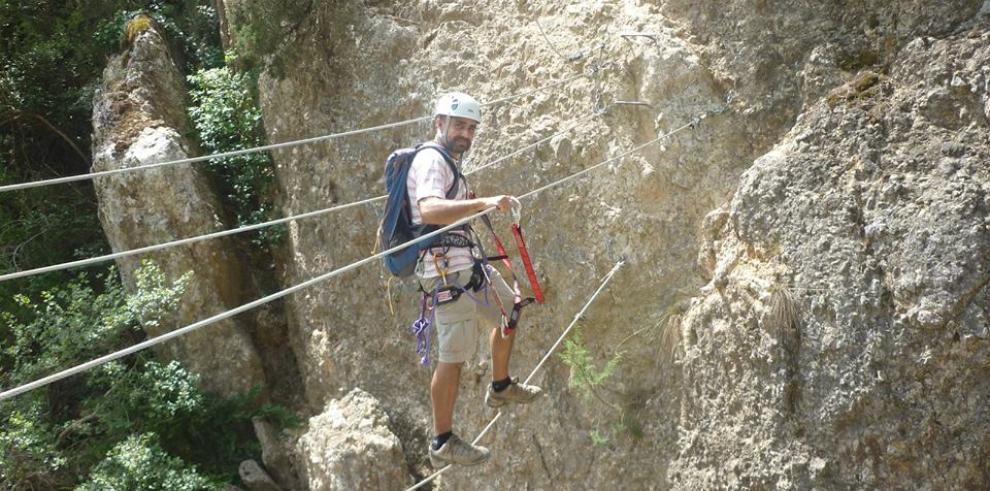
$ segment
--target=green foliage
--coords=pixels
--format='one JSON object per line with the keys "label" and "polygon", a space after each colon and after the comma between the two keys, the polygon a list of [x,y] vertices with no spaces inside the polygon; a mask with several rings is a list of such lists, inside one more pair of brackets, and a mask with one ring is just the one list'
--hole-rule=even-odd
{"label": "green foliage", "polygon": [[593,444],[599,447],[604,447],[608,444],[609,440],[608,436],[603,433],[597,429],[593,429],[589,434]]}
{"label": "green foliage", "polygon": [[[297,422],[284,407],[258,405],[258,390],[227,400],[202,391],[197,377],[177,362],[159,362],[148,350],[0,403],[0,488],[6,490],[71,489],[90,476],[81,489],[202,489],[206,482],[232,481],[238,461],[258,455],[249,419],[263,416],[285,425]],[[88,172],[93,96],[107,57],[125,44],[124,26],[134,13],[144,12],[164,31],[180,64],[189,72],[221,65],[217,16],[210,0],[97,0],[82,2],[0,0],[0,185]],[[184,290],[186,278],[171,283],[151,264],[136,273],[136,290],[125,291],[115,271],[93,266],[80,271],[54,273],[0,284],[0,387],[12,387],[142,340],[144,326],[164,329]],[[96,213],[96,199],[90,182],[7,193],[0,202],[0,273],[26,269],[109,252]],[[258,116],[246,115],[237,124],[255,129],[244,134],[259,136]],[[196,462],[196,470],[181,462]]]}
{"label": "green foliage", "polygon": [[[228,12],[231,26],[236,26],[237,32],[232,36],[234,44],[232,51],[237,54],[227,61],[245,72],[258,71],[264,59],[268,69],[277,73],[282,71],[279,53],[285,42],[292,34],[299,24],[308,18],[315,4],[314,0],[291,0],[276,2],[265,0],[243,0],[232,6]],[[343,3],[335,8],[336,15],[343,16],[350,5]]]}
{"label": "green foliage", "polygon": [[88,286],[84,275],[62,287],[43,291],[36,300],[24,295],[16,295],[14,301],[21,307],[20,314],[4,313],[0,317],[13,340],[3,348],[3,356],[12,360],[13,369],[0,377],[5,385],[18,384],[62,368],[66,362],[81,361],[107,351],[118,344],[121,337],[127,330],[137,334],[142,325],[157,325],[168,312],[174,310],[188,280],[188,274],[172,285],[166,284],[163,274],[155,265],[147,264],[136,273],[138,292],[128,297],[113,269],[105,277],[105,292],[98,295]]}
{"label": "green foliage", "polygon": [[203,67],[217,67],[223,65],[223,53],[220,47],[218,20],[218,16],[211,2],[191,0],[148,0],[139,2],[116,2],[129,7],[117,10],[113,15],[99,23],[93,35],[93,39],[98,46],[107,52],[114,52],[127,42],[124,27],[132,17],[138,14],[144,14],[150,17],[163,31],[176,53],[184,62],[184,69],[193,70]]}
{"label": "green foliage", "polygon": [[29,401],[6,415],[4,426],[0,433],[0,483],[4,483],[6,489],[51,489],[57,486],[59,472],[67,466],[67,460],[60,450],[56,448],[54,440],[50,436],[56,431],[45,419],[42,406],[35,401]]}
{"label": "green foliage", "polygon": [[[201,489],[204,475],[212,482],[234,481],[238,462],[261,453],[252,433],[251,418],[263,417],[285,426],[299,423],[284,407],[258,404],[260,389],[227,400],[202,391],[198,378],[178,362],[159,362],[146,351],[99,366],[79,376],[32,391],[0,404],[0,481],[10,490],[69,489],[87,474],[92,476],[82,489]],[[18,312],[0,312],[0,320],[10,333],[11,343],[0,350],[0,362],[6,368],[0,376],[0,386],[11,387],[140,341],[143,327],[169,328],[164,324],[177,308],[189,275],[170,283],[152,263],[145,263],[135,274],[136,292],[126,293],[112,268],[105,276],[101,293],[91,289],[84,277],[32,297],[17,295]],[[175,487],[142,487],[154,482],[173,483]],[[180,462],[195,462],[200,470],[193,472]],[[141,481],[141,475],[159,476],[159,480]]]}
{"label": "green foliage", "polygon": [[[564,348],[560,356],[563,361],[571,370],[570,387],[577,390],[588,397],[597,396],[597,391],[614,373],[622,358],[622,353],[617,353],[604,364],[601,369],[596,367],[593,356],[584,343],[580,330],[576,330],[572,336],[564,341]],[[603,400],[604,403],[611,406],[609,402]]]}
{"label": "green foliage", "polygon": [[194,491],[214,489],[220,486],[201,474],[193,467],[186,465],[181,459],[171,456],[158,445],[154,434],[147,433],[140,435],[133,435],[118,444],[110,451],[105,459],[95,466],[88,480],[76,488],[76,491]]}
{"label": "green foliage", "polygon": [[[264,145],[265,139],[262,124],[262,116],[252,89],[252,79],[249,74],[236,72],[228,68],[200,70],[190,77],[192,105],[189,112],[204,150],[211,153],[223,152]],[[235,214],[238,225],[254,224],[269,220],[274,208],[269,198],[274,180],[274,168],[270,156],[266,153],[254,153],[246,155],[209,160],[208,167],[218,178],[222,193]],[[279,240],[285,233],[284,227],[271,227],[258,231],[254,240],[255,244],[261,246],[272,244]]]}
{"label": "green foliage", "polygon": [[[85,2],[0,0],[0,185],[89,172],[92,126],[93,95],[109,55],[120,50],[124,25],[131,14],[144,10],[161,25],[174,45],[177,56],[189,69],[222,64],[217,18],[210,0],[94,0]],[[5,194],[0,202],[0,272],[32,268],[110,252],[97,218],[95,195],[91,184],[82,182]],[[73,279],[72,274],[54,273],[43,277],[0,284],[0,310],[18,309],[9,300],[15,293],[40,291]]]}
{"label": "green foliage", "polygon": [[[569,387],[577,391],[587,400],[596,400],[608,408],[617,418],[612,425],[616,432],[626,431],[633,437],[641,437],[641,429],[638,436],[634,431],[629,430],[638,428],[638,424],[632,422],[622,407],[602,395],[602,391],[607,389],[607,383],[614,374],[622,360],[623,352],[618,352],[608,359],[600,368],[596,365],[594,356],[584,343],[580,327],[573,332],[569,339],[565,339],[563,351],[559,355],[563,361],[571,370]],[[589,434],[593,444],[597,446],[605,446],[609,440],[609,435],[600,428],[605,423],[607,413],[600,413],[594,418],[592,430]]]}

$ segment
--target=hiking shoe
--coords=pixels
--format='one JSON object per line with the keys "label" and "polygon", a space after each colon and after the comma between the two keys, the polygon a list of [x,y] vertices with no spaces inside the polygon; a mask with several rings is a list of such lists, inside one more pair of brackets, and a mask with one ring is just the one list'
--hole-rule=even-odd
{"label": "hiking shoe", "polygon": [[503,406],[509,403],[526,404],[532,401],[542,393],[542,389],[538,386],[523,384],[513,380],[507,388],[500,392],[495,392],[490,383],[484,400],[489,407],[496,408]]}
{"label": "hiking shoe", "polygon": [[431,445],[429,451],[431,464],[435,467],[441,467],[448,464],[471,465],[481,464],[490,458],[490,451],[484,447],[471,444],[461,439],[456,435],[452,435],[439,450],[434,450]]}

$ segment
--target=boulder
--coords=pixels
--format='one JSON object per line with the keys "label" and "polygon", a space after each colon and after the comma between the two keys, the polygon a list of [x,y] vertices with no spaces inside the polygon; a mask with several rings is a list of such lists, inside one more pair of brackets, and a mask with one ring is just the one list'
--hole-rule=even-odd
{"label": "boulder", "polygon": [[372,489],[402,489],[412,483],[407,471],[400,441],[389,428],[389,421],[378,400],[363,390],[355,388],[343,398],[331,401],[322,413],[311,418],[304,434],[298,440],[297,451],[305,485],[313,491]]}

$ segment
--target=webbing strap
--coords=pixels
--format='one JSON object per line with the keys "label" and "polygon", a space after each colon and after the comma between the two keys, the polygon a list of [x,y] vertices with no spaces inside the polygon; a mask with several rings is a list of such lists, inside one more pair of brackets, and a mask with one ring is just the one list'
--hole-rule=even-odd
{"label": "webbing strap", "polygon": [[[505,248],[497,234],[488,216],[485,215],[481,217],[486,226],[492,234],[499,256],[497,256],[503,263],[507,269],[512,281],[513,299],[513,306],[511,313],[507,312],[497,293],[494,295],[502,316],[502,332],[504,336],[516,328],[521,314],[521,308],[530,302],[523,300],[519,286],[518,280],[515,274]],[[490,285],[491,279],[487,278]]]}
{"label": "webbing strap", "polygon": [[534,294],[536,302],[540,304],[544,304],[544,297],[528,252],[519,223],[512,223],[512,232],[530,284],[530,287]]}

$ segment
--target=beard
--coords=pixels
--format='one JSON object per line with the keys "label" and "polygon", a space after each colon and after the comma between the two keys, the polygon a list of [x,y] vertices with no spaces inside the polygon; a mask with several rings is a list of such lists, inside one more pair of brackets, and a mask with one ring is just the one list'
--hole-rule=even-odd
{"label": "beard", "polygon": [[461,137],[462,138],[454,138],[448,142],[450,151],[457,154],[463,153],[470,149],[472,143],[470,139]]}

